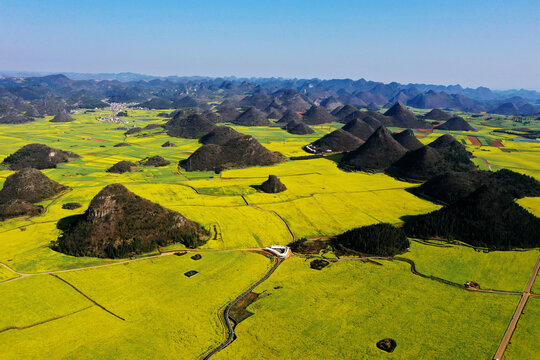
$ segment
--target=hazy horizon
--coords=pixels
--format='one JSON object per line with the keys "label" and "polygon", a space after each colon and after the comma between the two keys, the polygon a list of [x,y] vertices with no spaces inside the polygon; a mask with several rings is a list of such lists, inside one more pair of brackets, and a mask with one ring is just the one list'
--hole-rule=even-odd
{"label": "hazy horizon", "polygon": [[[461,86],[464,88],[471,88],[475,89],[479,87],[487,87],[482,85],[476,86],[467,86],[457,83],[436,83],[404,82],[391,81],[387,82],[380,81],[376,79],[372,79],[364,77],[354,78],[347,78],[343,77],[339,78],[330,78],[316,77],[306,78],[294,77],[272,76],[239,76],[232,74],[226,75],[214,76],[195,74],[184,74],[186,75],[172,74],[160,75],[127,71],[111,72],[81,72],[53,71],[19,70],[10,70],[0,69],[0,75],[8,73],[14,73],[43,74],[43,76],[49,75],[62,74],[66,75],[69,79],[69,74],[88,75],[95,75],[112,74],[116,75],[123,74],[133,74],[137,75],[163,78],[170,77],[197,77],[220,78],[229,78],[233,77],[239,79],[249,79],[272,78],[289,80],[287,79],[298,79],[309,80],[313,79],[324,80],[344,80],[346,79],[354,81],[362,79],[368,81],[379,82],[387,84],[392,82],[396,82],[402,85],[415,84],[450,86]],[[536,88],[492,88],[488,87],[490,90],[497,91],[523,90],[540,92],[540,87]]]}
{"label": "hazy horizon", "polygon": [[14,36],[0,38],[0,46],[7,55],[0,58],[0,68],[13,71],[43,72],[110,73],[130,72],[155,76],[266,77],[334,79],[339,78],[364,79],[383,82],[418,83],[472,87],[483,86],[498,90],[521,89],[540,90],[540,1],[493,2],[483,1],[469,2],[419,1],[396,4],[390,1],[381,1],[376,4],[359,1],[342,1],[320,4],[304,1],[289,2],[277,1],[267,4],[241,1],[225,4],[210,0],[203,4],[184,1],[139,1],[130,3],[129,7],[117,2],[96,1],[88,2],[51,1],[44,3],[33,0],[23,4],[0,1],[0,31]]}

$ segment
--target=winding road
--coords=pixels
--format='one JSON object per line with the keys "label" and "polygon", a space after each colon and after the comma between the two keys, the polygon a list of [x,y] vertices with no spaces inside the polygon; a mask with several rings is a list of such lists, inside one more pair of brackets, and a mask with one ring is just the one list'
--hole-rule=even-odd
{"label": "winding road", "polygon": [[265,276],[258,281],[254,284],[248,289],[227,305],[223,313],[223,316],[228,329],[228,336],[226,340],[204,357],[204,360],[210,359],[214,355],[225,348],[233,342],[235,338],[234,328],[231,322],[229,315],[230,309],[237,303],[245,297],[255,289],[259,285],[270,277],[281,263],[283,259],[275,257],[274,258],[275,263],[272,267],[265,275]]}

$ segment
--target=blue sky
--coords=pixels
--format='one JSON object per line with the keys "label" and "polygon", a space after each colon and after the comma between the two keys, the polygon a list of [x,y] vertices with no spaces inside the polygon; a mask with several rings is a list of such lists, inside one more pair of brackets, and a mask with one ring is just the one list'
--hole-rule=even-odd
{"label": "blue sky", "polygon": [[260,76],[274,76],[308,78],[364,78],[377,81],[417,82],[471,86],[486,86],[497,89],[514,88],[540,89],[540,1],[455,0],[451,1],[280,1],[168,1],[164,0],[142,1],[14,1],[0,1],[0,70],[87,72],[134,72],[157,75]]}

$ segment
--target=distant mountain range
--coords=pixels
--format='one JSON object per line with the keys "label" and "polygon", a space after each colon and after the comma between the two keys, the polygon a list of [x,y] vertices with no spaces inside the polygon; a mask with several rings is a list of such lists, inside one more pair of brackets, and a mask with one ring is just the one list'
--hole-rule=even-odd
{"label": "distant mountain range", "polygon": [[0,71],[0,77],[39,77],[57,74],[62,74],[73,80],[116,80],[124,82],[138,81],[165,80],[174,82],[197,81],[220,79],[236,82],[247,82],[264,85],[273,84],[278,87],[293,87],[291,86],[277,86],[279,82],[298,85],[303,84],[315,84],[328,90],[349,88],[359,91],[368,91],[376,87],[387,88],[393,91],[400,89],[410,93],[415,91],[419,93],[431,90],[451,94],[463,95],[476,100],[490,100],[514,97],[518,96],[530,101],[540,100],[540,91],[523,89],[493,90],[486,87],[464,88],[460,85],[443,85],[412,83],[402,84],[394,82],[386,84],[379,82],[369,81],[362,78],[358,80],[344,79],[321,80],[316,78],[308,79],[266,78],[253,77],[247,78],[238,78],[234,76],[216,78],[204,76],[156,76],[129,72],[115,73],[86,73],[64,72],[38,72],[16,71]]}
{"label": "distant mountain range", "polygon": [[[517,90],[495,91],[482,87],[474,89],[464,88],[459,85],[445,86],[440,85],[385,83],[364,80],[338,79],[327,80],[311,79],[257,78],[244,79],[240,78],[180,77],[176,76],[160,77],[130,73],[110,74],[62,74],[44,75],[40,73],[0,72],[0,123],[20,123],[37,116],[56,115],[63,109],[105,107],[107,102],[133,103],[137,106],[154,109],[197,108],[202,112],[209,111],[208,101],[222,101],[227,105],[229,112],[235,112],[235,108],[252,109],[251,113],[263,112],[271,118],[278,118],[288,110],[295,112],[304,112],[311,108],[311,112],[317,112],[318,117],[332,117],[325,111],[339,111],[345,104],[376,111],[381,107],[389,108],[398,102],[411,107],[429,109],[437,108],[476,113],[483,112],[508,115],[540,115],[540,93],[532,90]],[[227,115],[227,111],[222,111],[221,116]]]}

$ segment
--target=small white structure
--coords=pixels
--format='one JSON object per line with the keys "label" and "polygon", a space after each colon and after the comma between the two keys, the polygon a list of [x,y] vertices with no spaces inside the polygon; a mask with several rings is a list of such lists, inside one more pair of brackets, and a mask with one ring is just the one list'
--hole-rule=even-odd
{"label": "small white structure", "polygon": [[264,250],[271,253],[275,256],[282,258],[287,258],[290,253],[291,252],[289,247],[288,246],[280,245],[272,245],[272,246],[264,248]]}
{"label": "small white structure", "polygon": [[309,144],[305,146],[306,150],[307,150],[312,153],[316,153],[318,151],[314,148],[313,148],[311,144]]}

